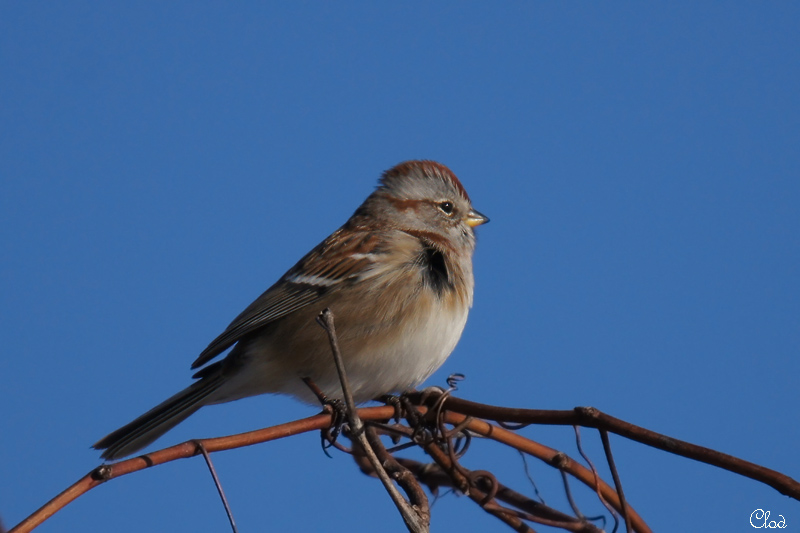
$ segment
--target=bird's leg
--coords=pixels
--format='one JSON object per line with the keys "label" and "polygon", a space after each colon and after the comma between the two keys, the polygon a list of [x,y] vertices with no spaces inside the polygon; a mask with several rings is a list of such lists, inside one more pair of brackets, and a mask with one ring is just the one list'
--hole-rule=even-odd
{"label": "bird's leg", "polygon": [[419,411],[415,403],[411,401],[409,394],[414,391],[409,391],[398,396],[394,395],[385,395],[380,397],[378,401],[394,407],[395,411],[394,419],[398,422],[400,418],[405,417],[410,427],[413,429],[412,440],[416,440],[423,432],[431,433],[430,430],[435,427],[431,425]]}
{"label": "bird's leg", "polygon": [[374,400],[385,404],[394,408],[394,413],[393,418],[395,421],[395,423],[399,423],[403,415],[402,403],[399,396],[390,394],[386,394],[379,397]]}
{"label": "bird's leg", "polygon": [[[402,403],[399,396],[387,394],[375,399],[375,401],[383,403],[394,408],[394,413],[393,418],[395,424],[399,425],[403,416],[403,410]],[[399,443],[401,436],[391,432],[390,436],[395,446]]]}
{"label": "bird's leg", "polygon": [[327,450],[336,444],[336,440],[341,433],[346,420],[346,406],[343,400],[335,398],[329,398],[316,384],[310,377],[304,377],[302,380],[316,396],[320,402],[323,408],[323,412],[331,414],[331,426],[321,432],[322,448],[326,455],[330,456]]}

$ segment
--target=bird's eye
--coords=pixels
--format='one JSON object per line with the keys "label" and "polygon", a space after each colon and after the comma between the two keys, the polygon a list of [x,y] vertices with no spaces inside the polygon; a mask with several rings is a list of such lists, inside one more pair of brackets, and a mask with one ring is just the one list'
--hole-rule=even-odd
{"label": "bird's eye", "polygon": [[439,209],[447,215],[452,215],[454,210],[454,204],[451,202],[447,201],[443,201],[438,204]]}

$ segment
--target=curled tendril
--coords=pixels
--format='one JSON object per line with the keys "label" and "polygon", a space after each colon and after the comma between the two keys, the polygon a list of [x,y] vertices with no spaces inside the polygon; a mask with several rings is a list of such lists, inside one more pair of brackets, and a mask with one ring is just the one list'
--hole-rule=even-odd
{"label": "curled tendril", "polygon": [[466,379],[465,375],[461,373],[455,373],[448,376],[446,382],[448,386],[451,390],[457,390],[458,387],[457,384],[462,381]]}
{"label": "curled tendril", "polygon": [[453,443],[453,449],[455,456],[459,459],[465,455],[469,448],[472,441],[472,435],[468,432],[462,430],[456,437]]}
{"label": "curled tendril", "polygon": [[475,470],[469,473],[470,484],[477,487],[480,480],[484,480],[488,484],[488,488],[486,490],[486,496],[481,500],[480,505],[484,506],[494,499],[499,488],[497,480],[491,472],[484,470]]}

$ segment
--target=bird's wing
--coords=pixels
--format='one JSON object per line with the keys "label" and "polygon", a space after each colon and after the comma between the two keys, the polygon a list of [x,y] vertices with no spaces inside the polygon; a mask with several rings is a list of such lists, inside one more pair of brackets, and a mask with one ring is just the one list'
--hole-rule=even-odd
{"label": "bird's wing", "polygon": [[320,300],[323,296],[360,277],[368,271],[375,259],[376,249],[380,240],[376,234],[364,231],[347,231],[348,238],[342,238],[342,228],[325,240],[302,259],[277,282],[250,305],[230,324],[226,330],[210,343],[192,364],[192,369],[202,366],[244,337],[271,323]]}

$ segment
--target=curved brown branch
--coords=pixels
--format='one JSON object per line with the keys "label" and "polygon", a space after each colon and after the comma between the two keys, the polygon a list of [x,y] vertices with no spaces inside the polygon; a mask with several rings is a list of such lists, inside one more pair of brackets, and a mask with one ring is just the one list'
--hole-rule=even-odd
{"label": "curved brown branch", "polygon": [[[470,430],[488,438],[507,445],[538,458],[548,464],[568,473],[592,489],[597,489],[606,501],[610,503],[617,511],[621,511],[621,503],[616,491],[602,480],[598,479],[596,484],[594,473],[570,458],[565,454],[487,422],[483,420],[473,419],[467,426]],[[628,503],[627,509],[634,529],[641,533],[651,533],[650,529],[644,521]],[[446,422],[453,425],[457,425],[465,421],[467,415],[446,410],[445,415]]]}
{"label": "curved brown branch", "polygon": [[[577,425],[605,430],[652,447],[727,470],[769,485],[785,495],[800,501],[800,482],[776,471],[727,454],[664,435],[621,420],[600,411],[592,407],[577,407],[572,410],[542,410],[510,408],[478,403],[449,396],[446,400],[448,410],[468,415],[496,421],[530,424],[561,425]],[[417,393],[414,398],[431,406],[437,401],[437,395]]]}
{"label": "curved brown branch", "polygon": [[[196,443],[199,440],[208,452],[228,450],[270,441],[312,431],[317,431],[331,426],[331,414],[320,414],[311,417],[245,433],[222,437],[206,439],[195,439],[167,448],[116,463],[102,465],[94,469],[32,514],[12,529],[9,533],[26,533],[32,530],[75,499],[92,489],[110,480],[165,463],[194,456],[199,453]],[[362,420],[388,420],[394,413],[393,408],[386,406],[359,409],[359,415]]]}
{"label": "curved brown branch", "polygon": [[[731,456],[665,436],[625,422],[590,408],[579,408],[569,411],[550,411],[506,408],[470,402],[449,396],[440,404],[441,394],[419,393],[410,397],[417,405],[418,415],[439,421],[439,429],[445,423],[459,430],[466,429],[535,457],[571,475],[594,490],[596,486],[592,472],[562,453],[478,418],[525,424],[534,423],[564,425],[580,425],[608,431],[657,448],[717,466],[763,482],[796,499],[800,499],[800,484],[785,475]],[[109,480],[164,463],[198,455],[197,440],[188,442],[116,463],[98,467],[69,487],[11,530],[15,533],[30,531],[82,494]],[[493,514],[517,531],[530,531],[524,520],[531,520],[533,513],[524,508],[513,509],[499,505],[491,497],[502,502],[503,487],[487,472],[478,476],[457,464],[458,458],[448,448],[457,430],[443,430],[438,444],[430,443],[431,455],[450,478],[453,486],[468,494],[488,512]],[[330,412],[267,428],[231,436],[201,440],[204,447],[209,452],[227,450],[329,428],[332,422]],[[396,415],[394,405],[358,409],[358,416],[365,421],[388,421]],[[615,490],[600,480],[597,487],[603,498],[620,512],[623,505]],[[628,503],[625,507],[634,530],[644,533],[650,530]],[[409,436],[415,432],[409,427],[383,426],[399,435]],[[383,450],[380,455],[384,463],[391,454]],[[558,525],[569,530],[572,526]],[[425,441],[417,443],[426,448]]]}

